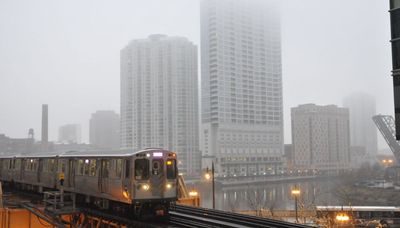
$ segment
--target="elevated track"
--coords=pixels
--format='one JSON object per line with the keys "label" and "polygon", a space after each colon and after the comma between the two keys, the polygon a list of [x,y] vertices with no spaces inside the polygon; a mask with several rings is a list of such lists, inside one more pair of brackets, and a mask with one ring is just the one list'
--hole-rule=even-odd
{"label": "elevated track", "polygon": [[[172,205],[169,217],[164,219],[137,220],[117,213],[113,211],[96,209],[82,205],[77,205],[76,209],[73,213],[58,215],[52,211],[46,211],[42,202],[40,202],[40,194],[21,191],[12,192],[13,197],[5,197],[5,204],[15,208],[25,209],[29,218],[37,217],[45,225],[39,227],[63,227],[69,228],[78,227],[102,227],[119,228],[136,227],[159,228],[164,227],[173,228],[177,227],[190,228],[221,227],[222,228],[257,227],[267,227],[265,228],[280,227],[284,228],[295,227],[304,228],[309,226],[276,220],[248,215],[190,206],[178,205]],[[19,193],[21,197],[19,201],[15,198]],[[14,226],[0,226],[10,228]],[[11,196],[10,191],[7,195]],[[3,220],[0,224],[4,223]]]}
{"label": "elevated track", "polygon": [[180,227],[195,228],[217,227],[226,228],[251,227],[258,227],[271,228],[275,227],[286,228],[303,228],[310,227],[304,225],[291,223],[282,221],[269,219],[246,215],[216,210],[188,206],[176,205],[174,209],[170,213],[170,224]]}

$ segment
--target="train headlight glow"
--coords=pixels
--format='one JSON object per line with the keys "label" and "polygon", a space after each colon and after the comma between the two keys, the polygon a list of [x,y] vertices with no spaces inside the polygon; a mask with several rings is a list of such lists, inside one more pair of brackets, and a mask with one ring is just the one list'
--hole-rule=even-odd
{"label": "train headlight glow", "polygon": [[350,218],[349,217],[347,214],[339,214],[336,216],[336,220],[338,220],[340,222],[344,222],[349,221]]}
{"label": "train headlight glow", "polygon": [[123,191],[123,196],[128,199],[129,199],[129,192],[126,190]]}
{"label": "train headlight glow", "polygon": [[142,188],[141,186],[142,190],[148,191],[146,190],[149,190],[150,186],[148,184],[144,184],[143,186],[142,184]]}
{"label": "train headlight glow", "polygon": [[167,185],[166,183],[166,188],[168,189],[172,188],[172,186],[169,182]]}
{"label": "train headlight glow", "polygon": [[125,185],[123,192],[123,196],[127,199],[129,199],[130,195],[126,186]]}

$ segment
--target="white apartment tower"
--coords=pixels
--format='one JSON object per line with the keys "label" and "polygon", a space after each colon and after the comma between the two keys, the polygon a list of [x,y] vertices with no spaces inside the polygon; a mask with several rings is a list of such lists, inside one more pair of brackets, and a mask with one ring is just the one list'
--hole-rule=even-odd
{"label": "white apartment tower", "polygon": [[309,171],[316,170],[327,173],[336,173],[342,170],[348,169],[350,164],[350,159],[349,112],[348,108],[340,108],[335,105],[320,106],[313,104],[305,104],[291,109],[292,133],[292,155],[294,164],[297,169]]}
{"label": "white apartment tower", "polygon": [[374,123],[372,119],[373,116],[376,115],[376,105],[375,100],[373,96],[365,93],[355,93],[347,97],[343,101],[343,106],[349,108],[350,114],[350,132],[351,146],[365,147],[366,155],[366,159],[372,160],[376,158],[377,150],[377,128]]}
{"label": "white apartment tower", "polygon": [[274,2],[267,0],[201,0],[201,53],[202,75],[202,113],[201,148],[203,155],[203,168],[210,167],[210,160],[215,161],[216,169],[220,176],[238,176],[274,174],[281,172],[283,149],[282,87],[280,19],[278,10]]}
{"label": "white apartment tower", "polygon": [[175,151],[178,155],[178,167],[182,173],[192,176],[200,175],[201,154],[199,150],[198,135],[199,117],[198,110],[198,83],[197,60],[197,47],[184,37],[169,37],[165,35],[151,35],[146,39],[132,40],[121,52],[121,147],[126,148],[132,148],[136,150],[152,147],[162,148]]}

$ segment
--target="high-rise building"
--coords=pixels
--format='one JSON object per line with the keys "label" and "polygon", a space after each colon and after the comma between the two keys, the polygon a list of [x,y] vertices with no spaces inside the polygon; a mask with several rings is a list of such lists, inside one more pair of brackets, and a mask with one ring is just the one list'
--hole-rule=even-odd
{"label": "high-rise building", "polygon": [[97,111],[91,115],[89,131],[89,140],[91,145],[99,149],[119,149],[120,136],[119,132],[120,126],[120,119],[118,114],[113,111],[103,110],[105,111]]}
{"label": "high-rise building", "polygon": [[151,35],[146,39],[132,40],[121,52],[121,146],[127,148],[142,149],[150,147],[163,148],[176,151],[178,155],[178,166],[181,172],[190,176],[199,175],[201,159],[201,155],[198,146],[198,83],[197,60],[197,47],[184,37],[169,37],[165,35]]}
{"label": "high-rise building", "polygon": [[392,70],[394,97],[395,114],[396,136],[397,140],[400,140],[400,38],[400,0],[390,0],[390,8],[389,13],[390,11],[391,31],[391,35],[392,57]]}
{"label": "high-rise building", "polygon": [[64,143],[72,143],[77,144],[81,143],[81,126],[78,124],[68,124],[60,127],[59,130],[58,141]]}
{"label": "high-rise building", "polygon": [[343,102],[343,106],[349,108],[350,116],[350,138],[351,146],[365,147],[366,155],[366,159],[375,159],[377,152],[377,129],[372,119],[373,116],[376,115],[376,106],[374,97],[368,94],[362,93],[357,93],[349,96],[345,98]]}
{"label": "high-rise building", "polygon": [[301,170],[315,170],[326,173],[336,173],[339,171],[348,169],[350,166],[350,159],[349,112],[348,108],[340,108],[335,105],[320,106],[313,104],[305,104],[291,109],[292,133],[292,154],[295,167]]}
{"label": "high-rise building", "polygon": [[203,158],[208,160],[202,165],[210,167],[210,161],[214,160],[216,172],[221,176],[254,175],[272,174],[281,172],[283,148],[282,87],[281,58],[281,42],[279,10],[273,1],[265,0],[202,0],[201,5],[201,20],[202,110],[201,147]]}

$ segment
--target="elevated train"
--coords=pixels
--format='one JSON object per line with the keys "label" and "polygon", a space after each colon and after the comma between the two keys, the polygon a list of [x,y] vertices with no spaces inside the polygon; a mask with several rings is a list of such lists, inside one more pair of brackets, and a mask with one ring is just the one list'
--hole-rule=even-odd
{"label": "elevated train", "polygon": [[176,153],[161,149],[152,148],[135,152],[131,150],[103,151],[73,151],[61,153],[38,153],[26,155],[6,156],[0,157],[0,178],[2,182],[10,183],[18,188],[42,192],[47,189],[62,189],[67,192],[76,193],[78,202],[92,204],[102,208],[127,212],[138,217],[144,215],[167,215],[171,204],[177,200],[178,193],[177,182],[177,164]]}

